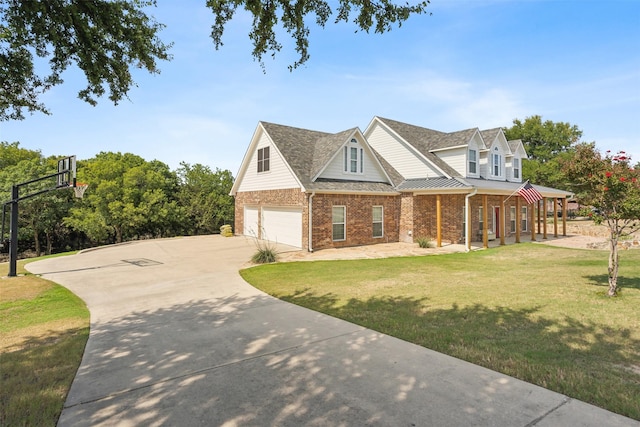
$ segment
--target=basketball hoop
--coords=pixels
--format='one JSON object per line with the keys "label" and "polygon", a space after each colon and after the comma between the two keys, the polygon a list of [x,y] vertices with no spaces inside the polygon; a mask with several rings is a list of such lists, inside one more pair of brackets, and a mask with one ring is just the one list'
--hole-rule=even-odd
{"label": "basketball hoop", "polygon": [[75,186],[73,188],[75,195],[75,197],[82,199],[85,192],[88,187],[88,184],[84,183],[77,182]]}

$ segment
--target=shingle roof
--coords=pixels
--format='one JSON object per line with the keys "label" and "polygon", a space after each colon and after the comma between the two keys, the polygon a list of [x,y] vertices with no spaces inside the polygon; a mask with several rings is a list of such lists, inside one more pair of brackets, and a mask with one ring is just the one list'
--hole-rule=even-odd
{"label": "shingle roof", "polygon": [[446,174],[452,177],[461,177],[459,173],[431,151],[453,146],[466,145],[477,130],[476,128],[469,129],[450,133],[446,133],[384,118],[377,118],[389,127],[436,166]]}
{"label": "shingle roof", "polygon": [[[328,180],[322,179],[312,180],[332,158],[349,136],[358,129],[354,128],[333,134],[265,122],[261,122],[271,139],[293,171],[300,182],[307,190],[314,190],[368,192],[394,192],[393,184],[373,182],[364,182],[341,180]],[[390,172],[398,175],[395,170]]]}
{"label": "shingle roof", "polygon": [[502,128],[491,128],[493,129],[481,130],[480,132],[482,137],[485,142],[485,143],[489,144],[495,140],[501,129]]}

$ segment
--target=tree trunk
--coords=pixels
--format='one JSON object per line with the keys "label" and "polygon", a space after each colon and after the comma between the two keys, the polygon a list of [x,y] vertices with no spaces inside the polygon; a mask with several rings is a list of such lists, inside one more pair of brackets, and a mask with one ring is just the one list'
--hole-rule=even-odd
{"label": "tree trunk", "polygon": [[34,226],[34,241],[35,247],[36,257],[39,257],[41,254],[41,249],[40,244],[39,235],[38,231],[37,231]]}
{"label": "tree trunk", "polygon": [[118,226],[113,227],[115,228],[116,236],[116,243],[122,243],[122,227],[118,225]]}
{"label": "tree trunk", "polygon": [[608,283],[609,285],[608,296],[616,296],[617,292],[617,284],[619,264],[618,244],[618,240],[617,236],[612,235],[610,241],[610,250],[608,268]]}
{"label": "tree trunk", "polygon": [[45,232],[46,242],[46,253],[47,255],[51,255],[52,249],[52,238],[50,230]]}

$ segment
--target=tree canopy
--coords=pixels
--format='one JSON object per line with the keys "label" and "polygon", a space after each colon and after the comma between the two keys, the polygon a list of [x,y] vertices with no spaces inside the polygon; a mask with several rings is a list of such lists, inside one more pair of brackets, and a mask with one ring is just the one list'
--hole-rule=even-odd
{"label": "tree canopy", "polygon": [[[63,82],[62,73],[74,64],[84,73],[88,85],[77,94],[80,99],[94,106],[98,98],[108,93],[109,99],[116,104],[124,98],[135,84],[131,69],[140,68],[152,73],[159,73],[158,61],[170,60],[170,44],[162,41],[158,35],[165,26],[148,13],[149,9],[156,6],[156,0],[0,0],[0,120],[24,119],[24,111],[50,113],[40,99],[45,91]],[[327,0],[203,0],[215,16],[211,36],[216,49],[222,46],[225,27],[240,7],[250,14],[253,20],[249,35],[253,45],[252,56],[264,66],[263,56],[270,52],[274,55],[283,48],[277,36],[279,25],[293,38],[299,58],[290,68],[295,68],[309,60],[309,19],[322,28],[335,13]],[[408,19],[411,15],[424,13],[430,0],[423,0],[414,5],[405,4],[397,5],[391,0],[340,0],[336,7],[335,22],[352,22],[358,30],[384,33]],[[44,73],[37,71],[43,68],[35,57],[48,61],[48,71]]]}
{"label": "tree canopy", "polygon": [[539,184],[557,188],[566,189],[567,183],[559,162],[573,152],[574,147],[580,140],[582,132],[578,127],[567,122],[554,122],[550,120],[543,121],[541,115],[528,116],[524,121],[513,119],[513,126],[504,129],[505,135],[508,140],[522,140],[525,149],[529,158],[523,161],[523,178]]}
{"label": "tree canopy", "polygon": [[623,151],[613,154],[607,152],[604,156],[595,148],[595,144],[582,143],[578,145],[573,156],[561,162],[561,166],[569,181],[576,196],[583,204],[593,207],[592,217],[597,224],[605,224],[609,228],[610,234],[609,281],[609,296],[615,296],[617,289],[618,263],[618,242],[620,238],[640,230],[640,163],[633,167],[629,156]]}

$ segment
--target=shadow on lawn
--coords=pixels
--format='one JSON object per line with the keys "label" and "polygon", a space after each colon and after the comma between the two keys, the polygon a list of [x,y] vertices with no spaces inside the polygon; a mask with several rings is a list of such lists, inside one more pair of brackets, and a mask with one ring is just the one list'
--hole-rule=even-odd
{"label": "shadow on lawn", "polygon": [[[640,289],[640,277],[629,277],[621,275],[618,278],[618,291],[625,288]],[[597,275],[584,276],[589,281],[591,285],[597,286],[608,287],[608,275],[605,274]]]}
{"label": "shadow on lawn", "polygon": [[89,333],[89,328],[76,328],[60,333],[51,333],[43,338],[32,338],[21,344],[21,348],[13,351],[3,352],[0,358],[0,372],[2,376],[2,387],[0,387],[0,425],[48,425],[59,417],[67,391],[71,385],[65,380],[72,379],[80,362],[79,358],[71,359],[69,355],[81,355]]}
{"label": "shadow on lawn", "polygon": [[367,300],[350,299],[345,305],[333,294],[315,295],[308,289],[281,298],[287,301],[331,315],[396,337],[515,377],[640,420],[640,340],[631,337],[631,330],[627,328],[608,328],[594,323],[565,316],[559,320],[539,316],[539,307],[524,309],[513,309],[502,307],[487,307],[479,304],[462,307],[455,305],[451,309],[431,308],[428,298],[417,299],[391,296],[371,298]]}

